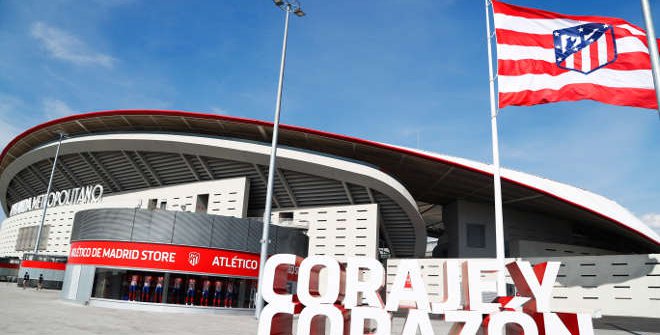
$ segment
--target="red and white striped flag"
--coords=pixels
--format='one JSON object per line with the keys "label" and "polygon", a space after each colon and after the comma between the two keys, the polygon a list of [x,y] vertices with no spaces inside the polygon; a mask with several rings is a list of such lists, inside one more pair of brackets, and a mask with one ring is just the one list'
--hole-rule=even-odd
{"label": "red and white striped flag", "polygon": [[623,19],[605,17],[565,15],[493,1],[494,15],[497,43],[499,108],[512,105],[523,106],[553,102],[589,99],[609,104],[657,109],[657,101],[654,89],[650,60],[645,31]]}

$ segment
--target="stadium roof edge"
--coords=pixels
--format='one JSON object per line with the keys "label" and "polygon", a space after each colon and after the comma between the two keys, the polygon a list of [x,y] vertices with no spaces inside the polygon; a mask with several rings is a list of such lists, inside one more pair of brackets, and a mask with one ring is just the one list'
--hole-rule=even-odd
{"label": "stadium roof edge", "polygon": [[[558,200],[571,206],[591,213],[625,228],[655,245],[660,247],[660,237],[630,212],[615,202],[593,193],[575,187],[525,173],[506,169],[502,169],[502,175],[503,181],[518,185]],[[78,122],[88,119],[119,116],[179,117],[223,121],[272,128],[273,124],[265,121],[240,117],[186,111],[133,109],[135,110],[121,110],[99,111],[72,115],[52,120],[32,127],[15,137],[3,150],[0,156],[0,174],[18,156],[39,145],[57,140],[57,132],[65,129],[61,126],[69,122]],[[333,133],[297,126],[281,124],[280,129],[328,138],[395,152],[441,163],[461,169],[471,171],[486,176],[492,177],[492,167],[487,164],[464,159],[372,141],[355,137]],[[47,130],[50,136],[43,136],[32,144],[25,144],[28,148],[24,150],[15,149],[24,139]],[[187,129],[187,132],[195,133],[195,129]],[[141,129],[136,124],[136,130]],[[11,151],[17,151],[15,156]],[[185,131],[185,127],[180,130]]]}

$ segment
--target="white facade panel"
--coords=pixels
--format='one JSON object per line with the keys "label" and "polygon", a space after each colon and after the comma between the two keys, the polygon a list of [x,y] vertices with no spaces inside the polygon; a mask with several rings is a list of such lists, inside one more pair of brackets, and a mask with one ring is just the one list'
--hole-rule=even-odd
{"label": "white facade panel", "polygon": [[[551,310],[555,312],[581,312],[596,315],[645,317],[654,318],[660,317],[660,254],[642,255],[583,256],[569,257],[549,257],[522,259],[535,264],[547,261],[559,261],[562,265],[552,292]],[[441,302],[444,298],[444,287],[443,266],[446,259],[416,259],[421,269],[421,273],[430,302]],[[391,291],[398,265],[402,259],[387,259],[387,294]],[[507,272],[507,283],[513,284]],[[521,259],[506,259],[507,263]],[[403,304],[412,305],[411,301]]]}
{"label": "white facade panel", "polygon": [[340,262],[346,262],[347,258],[353,256],[376,258],[378,245],[378,204],[373,204],[361,205],[343,206],[307,209],[298,213],[301,220],[309,221],[309,228],[308,232],[309,242],[308,255],[320,255],[333,256]]}
{"label": "white facade panel", "polygon": [[[194,212],[197,207],[198,195],[209,195],[207,209],[203,213],[217,215],[232,216],[245,219],[247,211],[249,190],[249,181],[244,177],[200,182],[149,189],[143,191],[115,194],[102,198],[101,202],[75,205],[52,207],[47,210],[44,225],[50,226],[46,250],[40,252],[46,255],[67,256],[69,251],[71,234],[75,213],[82,210],[101,208],[149,208],[150,202],[155,203],[157,209],[164,203],[167,210]],[[24,251],[15,251],[19,228],[34,226],[41,224],[42,209],[38,209],[8,217],[0,229],[0,256],[17,257],[22,257]]]}

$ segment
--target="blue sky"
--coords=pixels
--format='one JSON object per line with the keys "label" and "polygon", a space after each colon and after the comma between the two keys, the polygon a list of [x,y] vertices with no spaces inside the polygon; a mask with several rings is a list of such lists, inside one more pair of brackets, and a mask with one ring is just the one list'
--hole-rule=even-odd
{"label": "blue sky", "polygon": [[[27,128],[56,117],[97,110],[149,108],[200,111],[271,120],[273,116],[284,15],[270,0],[226,1],[54,0],[50,1],[0,0],[0,146]],[[291,21],[282,122],[483,161],[491,162],[490,128],[483,0],[438,0],[306,1],[301,4],[308,15]],[[511,107],[501,110],[499,122],[502,165],[590,190],[619,202],[655,228],[660,229],[660,149],[660,120],[653,110],[610,106],[593,102],[573,102],[530,107]],[[539,7],[568,14],[616,16],[644,26],[639,1],[547,1],[511,0],[514,4]],[[660,23],[660,4],[653,4],[656,21]]]}

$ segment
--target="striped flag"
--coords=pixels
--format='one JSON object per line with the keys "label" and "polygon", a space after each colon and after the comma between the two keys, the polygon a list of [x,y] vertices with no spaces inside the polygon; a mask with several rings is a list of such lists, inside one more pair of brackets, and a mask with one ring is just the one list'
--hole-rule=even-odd
{"label": "striped flag", "polygon": [[499,106],[525,106],[553,102],[589,99],[609,104],[657,109],[657,104],[646,37],[644,30],[622,19],[605,17],[565,15],[493,1],[494,16],[497,44]]}

